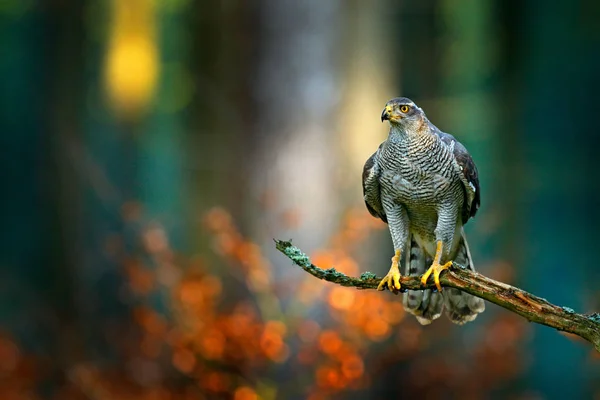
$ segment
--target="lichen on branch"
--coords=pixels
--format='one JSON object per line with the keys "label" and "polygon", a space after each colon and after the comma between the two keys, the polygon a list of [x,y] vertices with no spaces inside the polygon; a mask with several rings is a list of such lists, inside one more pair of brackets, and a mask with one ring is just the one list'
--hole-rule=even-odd
{"label": "lichen on branch", "polygon": [[[486,277],[476,272],[467,269],[455,263],[450,269],[443,272],[440,278],[441,286],[456,288],[500,306],[519,315],[533,322],[544,325],[579,336],[593,344],[600,353],[600,314],[596,313],[585,315],[577,313],[571,308],[557,306],[542,298],[538,297],[523,290]],[[313,264],[307,255],[289,241],[275,240],[276,248],[304,270],[317,278],[343,286],[361,289],[376,289],[381,279],[371,272],[363,272],[359,278],[348,276],[332,268],[324,270]],[[415,289],[435,288],[434,282],[422,285],[419,277],[402,276],[401,281],[402,290]]]}

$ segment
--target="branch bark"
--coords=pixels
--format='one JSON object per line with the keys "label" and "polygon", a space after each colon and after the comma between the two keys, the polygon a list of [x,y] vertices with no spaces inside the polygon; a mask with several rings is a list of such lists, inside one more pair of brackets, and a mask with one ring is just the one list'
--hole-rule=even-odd
{"label": "branch bark", "polygon": [[[520,289],[486,277],[478,273],[464,268],[455,263],[449,270],[444,271],[440,277],[441,286],[456,288],[488,301],[520,315],[530,321],[576,335],[592,343],[600,353],[600,313],[585,315],[577,313],[572,309],[551,304],[546,300]],[[360,289],[376,289],[381,279],[371,272],[365,272],[358,278],[348,276],[333,269],[324,270],[311,263],[309,257],[298,248],[292,245],[290,241],[275,240],[276,248],[307,272],[316,277],[342,286],[353,287]],[[402,276],[401,281],[402,290],[413,289],[436,288],[432,281],[425,286],[420,283],[420,277]]]}

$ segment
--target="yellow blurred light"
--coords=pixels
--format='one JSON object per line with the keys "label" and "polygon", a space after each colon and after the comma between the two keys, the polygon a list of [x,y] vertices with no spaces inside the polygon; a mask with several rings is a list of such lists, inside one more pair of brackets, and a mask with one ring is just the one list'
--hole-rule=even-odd
{"label": "yellow blurred light", "polygon": [[113,0],[112,15],[109,40],[105,63],[105,84],[111,107],[120,115],[131,118],[135,118],[147,108],[153,97],[160,69],[158,48],[156,42],[156,25],[155,4],[153,0]]}

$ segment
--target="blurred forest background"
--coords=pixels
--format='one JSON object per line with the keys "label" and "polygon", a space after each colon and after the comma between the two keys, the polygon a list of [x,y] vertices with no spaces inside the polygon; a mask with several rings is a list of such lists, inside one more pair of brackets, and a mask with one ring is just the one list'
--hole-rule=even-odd
{"label": "blurred forest background", "polygon": [[425,328],[403,313],[399,298],[388,293],[362,292],[316,281],[274,250],[272,238],[289,239],[309,252],[316,264],[355,275],[368,270],[384,275],[393,251],[386,227],[368,215],[362,201],[360,177],[363,163],[384,139],[388,128],[378,120],[386,100],[401,95],[414,99],[438,127],[452,133],[468,147],[480,170],[483,207],[467,228],[475,263],[480,272],[581,312],[600,311],[600,273],[596,252],[600,238],[600,181],[598,177],[600,64],[600,3],[592,1],[440,0],[410,1],[355,1],[84,0],[0,1],[0,113],[2,194],[0,256],[0,391],[2,399],[348,399],[418,397],[549,399],[567,397],[600,399],[600,358],[589,344],[527,321],[491,304],[476,321],[463,327],[454,326],[444,317]]}

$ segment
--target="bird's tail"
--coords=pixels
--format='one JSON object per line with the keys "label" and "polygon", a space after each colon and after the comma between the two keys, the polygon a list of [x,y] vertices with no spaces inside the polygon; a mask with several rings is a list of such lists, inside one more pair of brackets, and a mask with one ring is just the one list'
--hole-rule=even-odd
{"label": "bird's tail", "polygon": [[[424,290],[408,290],[403,296],[403,306],[406,311],[416,316],[417,320],[423,325],[427,325],[440,316],[444,305],[444,300],[442,296],[439,292],[434,292],[429,288]],[[405,265],[404,275],[415,276],[421,276],[432,263],[432,259],[428,257],[412,236],[410,243],[410,250],[407,254],[404,265]]]}
{"label": "bird's tail", "polygon": [[[457,324],[461,325],[467,322],[472,321],[476,318],[478,314],[484,311],[485,305],[483,300],[470,294],[466,293],[454,288],[443,288],[442,293],[446,314],[451,321]],[[454,261],[462,266],[474,271],[474,267],[465,234],[462,229],[458,253]]]}
{"label": "bird's tail", "polygon": [[[406,311],[416,316],[419,323],[426,326],[439,317],[444,309],[447,315],[451,321],[460,325],[475,319],[478,313],[484,312],[485,306],[483,300],[454,288],[445,287],[441,293],[430,289],[420,290],[408,290],[403,296],[403,306]],[[406,256],[404,275],[415,276],[421,276],[432,263],[432,259],[426,256],[425,252],[417,243],[414,238],[410,240],[410,251]],[[464,232],[462,229],[458,252],[454,261],[464,267],[474,270],[473,263]]]}

